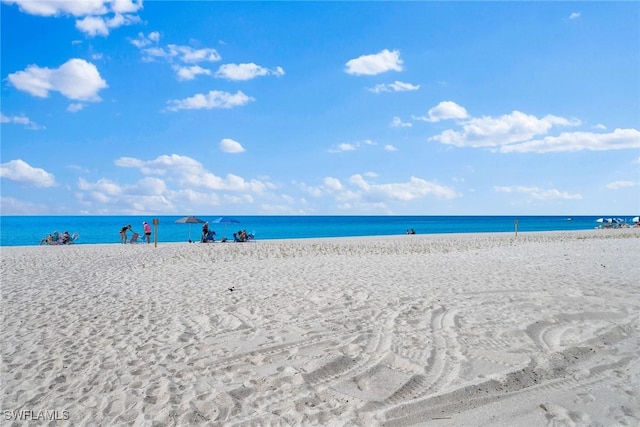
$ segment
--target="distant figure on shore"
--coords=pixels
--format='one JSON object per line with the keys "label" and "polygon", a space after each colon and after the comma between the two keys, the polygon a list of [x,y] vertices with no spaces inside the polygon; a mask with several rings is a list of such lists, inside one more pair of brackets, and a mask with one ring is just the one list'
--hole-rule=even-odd
{"label": "distant figure on shore", "polygon": [[127,230],[129,230],[133,232],[132,227],[130,224],[121,228],[120,233],[121,242],[122,244],[126,244],[127,242]]}
{"label": "distant figure on shore", "polygon": [[409,229],[406,230],[406,234],[416,234],[415,230],[413,228],[409,230]]}
{"label": "distant figure on shore", "polygon": [[201,242],[206,242],[207,236],[209,232],[209,223],[207,222],[205,222],[202,227],[202,233]]}
{"label": "distant figure on shore", "polygon": [[143,221],[143,224],[144,232],[147,243],[150,243],[151,229],[150,225],[145,221]]}

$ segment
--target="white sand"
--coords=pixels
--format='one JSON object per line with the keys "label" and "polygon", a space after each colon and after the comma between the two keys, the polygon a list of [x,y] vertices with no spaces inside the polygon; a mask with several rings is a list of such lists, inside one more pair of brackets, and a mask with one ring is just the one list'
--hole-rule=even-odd
{"label": "white sand", "polygon": [[1,247],[2,338],[1,419],[5,426],[23,409],[22,416],[67,418],[56,425],[197,425],[450,426],[636,425],[640,424],[640,229],[553,233],[454,235],[210,244],[79,245],[67,247]]}

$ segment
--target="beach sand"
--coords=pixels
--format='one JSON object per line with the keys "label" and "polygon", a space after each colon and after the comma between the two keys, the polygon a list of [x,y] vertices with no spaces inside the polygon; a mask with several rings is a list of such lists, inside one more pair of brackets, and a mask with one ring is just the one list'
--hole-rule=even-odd
{"label": "beach sand", "polygon": [[80,245],[64,247],[1,247],[2,344],[1,403],[3,425],[23,425],[26,418],[33,425],[45,425],[51,417],[59,419],[55,425],[394,426],[507,426],[640,425],[640,228],[578,232],[409,236],[197,244]]}

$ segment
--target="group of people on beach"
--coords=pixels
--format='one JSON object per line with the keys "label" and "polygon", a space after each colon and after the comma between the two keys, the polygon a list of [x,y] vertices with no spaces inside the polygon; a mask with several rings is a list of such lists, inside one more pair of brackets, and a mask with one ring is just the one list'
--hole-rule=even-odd
{"label": "group of people on beach", "polygon": [[58,231],[54,231],[54,232],[50,234],[46,237],[40,240],[40,245],[65,245],[72,244],[78,237],[77,233],[73,236],[66,230],[61,236]]}
{"label": "group of people on beach", "polygon": [[[120,230],[120,240],[121,244],[132,243],[136,243],[140,233],[135,232],[130,224],[123,226]],[[151,228],[149,224],[145,221],[142,222],[144,235],[147,243],[150,243],[151,237]],[[131,239],[132,240],[128,240],[127,230],[133,232]]]}
{"label": "group of people on beach", "polygon": [[[216,231],[209,229],[209,222],[205,222],[202,227],[201,243],[211,243],[215,242]],[[240,230],[233,234],[233,242],[244,242],[253,239],[254,235],[249,233],[245,230]],[[226,242],[229,240],[225,237],[220,238],[220,242]]]}

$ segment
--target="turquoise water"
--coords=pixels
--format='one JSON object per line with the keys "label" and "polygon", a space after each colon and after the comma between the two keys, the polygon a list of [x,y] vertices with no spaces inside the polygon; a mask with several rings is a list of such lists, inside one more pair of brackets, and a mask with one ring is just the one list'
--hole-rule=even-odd
{"label": "turquoise water", "polygon": [[[210,222],[210,228],[216,231],[218,239],[226,235],[229,239],[236,230],[244,229],[255,234],[257,240],[274,239],[387,235],[400,235],[412,228],[419,234],[506,232],[514,232],[514,220],[518,219],[518,230],[522,232],[574,230],[588,230],[598,226],[596,216],[577,216],[569,218],[565,216],[367,216],[240,216],[234,217],[240,224],[223,225],[211,223],[217,216],[197,216],[202,219]],[[76,244],[119,243],[119,231],[125,224],[131,224],[134,230],[142,235],[142,221],[152,222],[153,217],[147,216],[1,216],[0,221],[0,246],[38,245],[41,239],[54,231],[76,233],[81,235]],[[186,242],[189,238],[199,240],[202,224],[176,224],[177,216],[158,216],[158,242]],[[630,222],[631,216],[618,216]]]}

